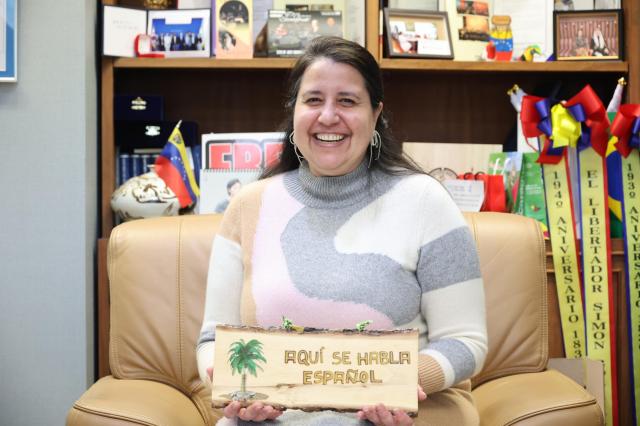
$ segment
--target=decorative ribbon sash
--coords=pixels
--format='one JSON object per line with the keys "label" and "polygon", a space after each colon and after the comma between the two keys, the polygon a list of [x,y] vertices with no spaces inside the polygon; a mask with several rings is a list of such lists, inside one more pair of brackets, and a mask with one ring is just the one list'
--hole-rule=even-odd
{"label": "decorative ribbon sash", "polygon": [[584,325],[582,295],[575,230],[575,223],[572,202],[570,180],[564,148],[554,149],[548,137],[553,134],[550,112],[552,100],[526,95],[522,101],[521,117],[523,132],[526,137],[541,137],[544,143],[538,161],[542,164],[548,220],[556,283],[556,288],[559,305],[565,354],[567,358],[580,358],[586,355],[585,333]]}
{"label": "decorative ribbon sash", "polygon": [[640,425],[640,193],[640,155],[638,150],[640,146],[640,105],[633,105],[629,104],[621,106],[613,122],[611,129],[612,137],[610,143],[620,153],[622,189],[622,210],[623,214],[625,253],[628,311],[628,317],[631,359],[632,363],[634,400],[635,410],[635,423]]}
{"label": "decorative ribbon sash", "polygon": [[[548,99],[538,99],[534,103],[536,113],[525,114],[526,97],[523,101],[523,128],[525,136],[535,122],[536,129],[547,136],[539,161],[544,164],[545,188],[550,175],[548,167],[566,162],[566,147],[577,147],[578,153],[583,261],[582,266],[585,300],[586,355],[591,359],[602,360],[604,367],[606,425],[617,426],[617,398],[615,352],[615,325],[612,307],[611,241],[609,237],[608,200],[605,156],[607,148],[609,124],[603,104],[589,85],[566,103],[555,103]],[[557,254],[554,239],[562,239],[560,223],[553,221],[552,216],[560,215],[558,204],[554,202],[552,192],[548,205],[554,262],[554,266],[561,262],[555,259],[563,256],[562,247]],[[569,358],[581,356],[567,348],[567,333],[576,333],[570,327],[572,304],[560,292],[562,288],[558,285],[566,353]],[[562,204],[570,203],[570,192],[566,191],[558,196],[566,197]],[[571,182],[565,166],[564,171],[566,181]],[[561,175],[563,168],[558,166],[554,171]],[[524,122],[528,118],[538,118],[537,121]],[[551,180],[556,186],[561,179]]]}
{"label": "decorative ribbon sash", "polygon": [[583,268],[587,346],[587,358],[600,360],[604,363],[605,408],[606,424],[616,426],[618,422],[617,415],[617,385],[615,347],[615,318],[613,310],[613,286],[611,266],[611,245],[609,223],[608,194],[606,175],[606,154],[609,123],[604,106],[590,86],[587,86],[565,104],[572,117],[581,124],[582,130],[578,145],[582,239]]}
{"label": "decorative ribbon sash", "polygon": [[550,234],[556,283],[556,287],[559,304],[566,358],[581,358],[586,356],[584,320],[577,249],[575,234],[569,177],[566,159],[562,158],[558,164],[542,164]]}

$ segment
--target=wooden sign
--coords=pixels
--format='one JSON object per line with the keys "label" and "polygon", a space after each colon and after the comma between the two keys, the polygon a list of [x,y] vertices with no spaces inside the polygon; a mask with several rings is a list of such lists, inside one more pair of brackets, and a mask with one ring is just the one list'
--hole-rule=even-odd
{"label": "wooden sign", "polygon": [[276,328],[217,326],[212,395],[213,407],[223,407],[235,400],[241,400],[245,406],[257,401],[280,408],[293,408],[309,411],[329,409],[347,412],[359,411],[363,406],[383,403],[389,409],[401,409],[412,415],[417,414],[418,358],[418,330],[381,331],[329,330],[307,329],[299,332]]}

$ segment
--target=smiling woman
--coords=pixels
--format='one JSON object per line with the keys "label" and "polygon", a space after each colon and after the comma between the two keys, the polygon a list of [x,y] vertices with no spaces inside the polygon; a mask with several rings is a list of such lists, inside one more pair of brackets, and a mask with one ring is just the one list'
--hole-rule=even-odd
{"label": "smiling woman", "polygon": [[[261,180],[245,186],[231,201],[214,242],[210,260],[204,318],[197,350],[199,373],[205,382],[211,380],[216,324],[280,326],[283,315],[300,326],[330,329],[348,329],[365,320],[371,320],[370,328],[384,330],[414,328],[419,329],[419,424],[475,425],[479,423],[468,379],[482,368],[487,349],[483,287],[474,240],[460,212],[444,188],[402,154],[400,145],[392,140],[384,113],[381,74],[376,60],[362,46],[333,36],[314,39],[292,70],[286,104],[285,145],[280,162],[265,172]],[[276,424],[304,424],[361,425],[366,420],[377,425],[410,425],[415,422],[405,412],[387,409],[384,405],[366,406],[356,413],[280,411],[256,401],[244,409],[237,400],[224,409],[225,417],[245,421],[261,421],[278,418]]]}

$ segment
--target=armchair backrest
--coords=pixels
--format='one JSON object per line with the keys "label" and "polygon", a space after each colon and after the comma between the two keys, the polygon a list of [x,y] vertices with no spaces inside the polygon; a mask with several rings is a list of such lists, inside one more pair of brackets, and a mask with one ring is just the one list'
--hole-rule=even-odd
{"label": "armchair backrest", "polygon": [[[115,378],[156,380],[172,386],[191,396],[197,394],[204,399],[205,389],[198,377],[195,350],[202,318],[208,262],[212,240],[220,221],[220,215],[205,215],[147,219],[128,222],[115,228],[110,237],[108,253],[108,271],[110,283],[111,324],[110,333],[110,368]],[[474,378],[475,386],[490,379],[520,372],[542,371],[547,365],[547,308],[544,245],[538,225],[532,220],[519,216],[496,213],[467,214],[467,218],[479,248],[481,268],[485,283],[489,339],[489,354],[483,371]]]}
{"label": "armchair backrest", "polygon": [[547,277],[544,239],[538,222],[526,217],[510,214],[484,212],[466,215],[467,221],[474,235],[478,249],[482,274],[484,280],[489,350],[483,370],[471,380],[474,387],[493,379],[517,373],[542,371],[546,368],[548,357]]}

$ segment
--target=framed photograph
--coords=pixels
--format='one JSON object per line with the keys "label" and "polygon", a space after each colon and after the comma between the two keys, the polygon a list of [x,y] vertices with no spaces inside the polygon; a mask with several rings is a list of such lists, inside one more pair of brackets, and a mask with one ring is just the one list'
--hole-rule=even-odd
{"label": "framed photograph", "polygon": [[300,56],[312,40],[319,36],[326,35],[342,37],[342,12],[330,10],[311,10],[300,12],[270,10],[268,16],[267,35],[268,57],[291,57]]}
{"label": "framed photograph", "polygon": [[389,57],[453,59],[453,50],[447,16],[447,12],[405,10],[385,8],[384,15],[388,54]]}
{"label": "framed photograph", "polygon": [[17,0],[0,0],[0,82],[17,82]]}
{"label": "framed photograph", "polygon": [[621,10],[599,10],[595,11],[554,12],[554,48],[557,60],[623,60],[623,22]]}
{"label": "framed photograph", "polygon": [[617,9],[621,7],[621,0],[554,0],[554,9],[558,11],[573,11],[584,10]]}
{"label": "framed photograph", "polygon": [[161,53],[166,57],[210,57],[210,31],[211,9],[182,9],[178,10],[148,10],[147,33],[151,38],[151,51]]}

